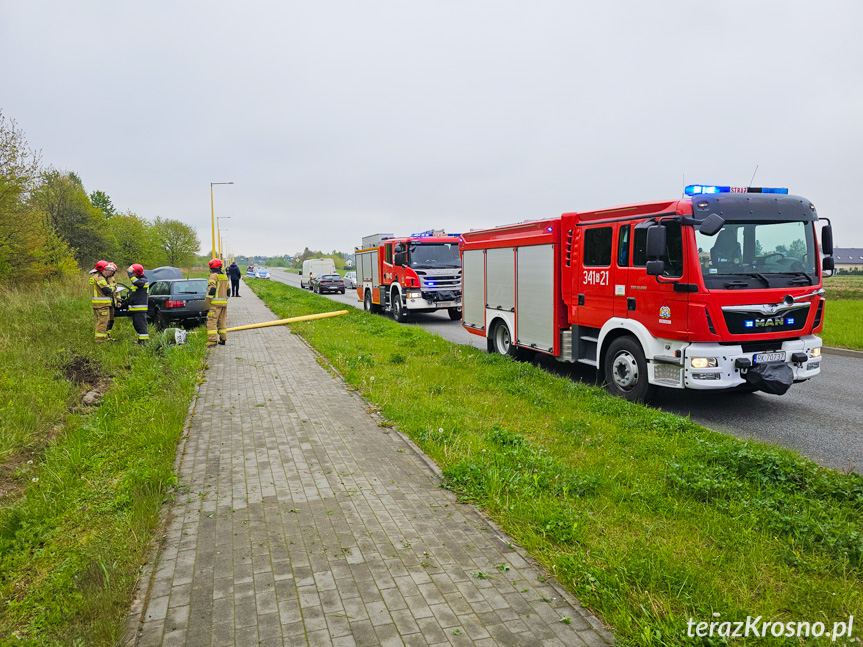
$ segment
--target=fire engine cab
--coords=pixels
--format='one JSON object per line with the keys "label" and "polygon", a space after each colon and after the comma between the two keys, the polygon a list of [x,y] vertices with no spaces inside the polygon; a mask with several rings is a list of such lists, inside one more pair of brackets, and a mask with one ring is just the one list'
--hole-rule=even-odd
{"label": "fire engine cab", "polygon": [[376,234],[364,237],[362,247],[355,251],[358,299],[363,300],[365,310],[373,313],[390,310],[397,321],[404,322],[411,313],[446,310],[453,321],[461,318],[461,266],[458,234],[447,235],[443,230],[430,230],[405,237],[395,237],[391,234]]}
{"label": "fire engine cab", "polygon": [[822,271],[833,272],[832,231],[828,220],[821,230],[821,250],[818,245],[815,224],[819,219],[814,206],[804,198],[787,194],[787,189],[690,185],[683,199],[618,207],[463,233],[461,247],[463,270],[463,325],[469,332],[486,337],[488,351],[515,356],[525,350],[551,355],[563,362],[577,362],[597,368],[610,392],[630,400],[648,400],[656,387],[784,393],[792,383],[810,379],[820,373],[823,315]]}

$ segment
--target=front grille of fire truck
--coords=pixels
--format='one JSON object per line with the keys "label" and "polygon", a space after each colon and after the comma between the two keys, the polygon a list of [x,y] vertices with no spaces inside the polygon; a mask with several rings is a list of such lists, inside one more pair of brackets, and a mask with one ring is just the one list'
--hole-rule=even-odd
{"label": "front grille of fire truck", "polygon": [[426,275],[420,271],[416,271],[421,283],[421,289],[426,290],[447,290],[460,289],[461,285],[461,273],[459,272],[453,275],[445,276]]}

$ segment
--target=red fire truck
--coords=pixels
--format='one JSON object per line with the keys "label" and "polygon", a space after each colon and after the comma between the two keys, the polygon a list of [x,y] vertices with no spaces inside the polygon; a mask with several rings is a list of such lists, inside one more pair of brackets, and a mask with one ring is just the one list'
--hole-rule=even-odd
{"label": "red fire truck", "polygon": [[355,251],[358,297],[364,301],[365,310],[371,312],[391,310],[396,321],[404,322],[411,313],[447,310],[451,320],[461,319],[461,266],[458,243],[459,234],[448,235],[442,230],[430,230],[409,236],[396,238],[391,234],[376,234],[364,237],[362,248]]}
{"label": "red fire truck", "polygon": [[486,337],[489,352],[516,355],[525,350],[551,355],[561,361],[597,367],[610,392],[630,400],[648,400],[657,386],[709,390],[733,389],[783,394],[792,383],[806,380],[820,373],[823,314],[822,270],[833,272],[832,231],[829,222],[822,227],[820,252],[816,235],[817,210],[807,199],[787,194],[787,189],[743,188],[694,185],[686,187],[684,199],[617,207],[462,234],[463,290],[463,325],[469,332]]}

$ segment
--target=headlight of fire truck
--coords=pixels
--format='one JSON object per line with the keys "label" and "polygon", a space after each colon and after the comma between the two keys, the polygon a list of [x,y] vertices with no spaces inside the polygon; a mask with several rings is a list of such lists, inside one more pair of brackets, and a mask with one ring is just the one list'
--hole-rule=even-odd
{"label": "headlight of fire truck", "polygon": [[715,368],[717,365],[717,359],[712,357],[711,358],[703,357],[694,357],[690,359],[692,368],[702,369],[709,368]]}
{"label": "headlight of fire truck", "polygon": [[414,292],[410,291],[407,293],[407,297],[412,299],[421,298],[422,295],[421,292]]}
{"label": "headlight of fire truck", "polygon": [[821,347],[816,347],[818,348],[813,348],[809,350],[809,356],[812,358],[817,358],[821,356]]}

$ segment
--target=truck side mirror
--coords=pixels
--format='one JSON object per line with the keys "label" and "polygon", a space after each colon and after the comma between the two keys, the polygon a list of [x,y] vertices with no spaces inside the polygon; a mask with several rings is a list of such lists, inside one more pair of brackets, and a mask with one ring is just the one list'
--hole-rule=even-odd
{"label": "truck side mirror", "polygon": [[832,226],[828,225],[822,229],[821,236],[821,251],[824,256],[833,256],[833,245]]}
{"label": "truck side mirror", "polygon": [[404,266],[406,254],[403,252],[397,252],[394,257],[394,265],[399,266]]}
{"label": "truck side mirror", "polygon": [[663,274],[665,267],[664,261],[660,260],[651,260],[646,262],[646,269],[647,275],[652,276],[660,276]]}
{"label": "truck side mirror", "polygon": [[666,227],[663,225],[653,225],[647,229],[646,252],[647,258],[655,260],[660,258],[665,253],[666,245]]}
{"label": "truck side mirror", "polygon": [[822,270],[827,271],[833,272],[835,268],[835,264],[833,256],[825,256],[822,260]]}
{"label": "truck side mirror", "polygon": [[404,247],[402,243],[398,243],[395,247],[394,250],[396,253],[400,253],[405,251]]}
{"label": "truck side mirror", "polygon": [[721,230],[725,223],[724,218],[714,213],[712,213],[705,218],[699,227],[699,232],[704,235],[709,236],[714,236]]}

